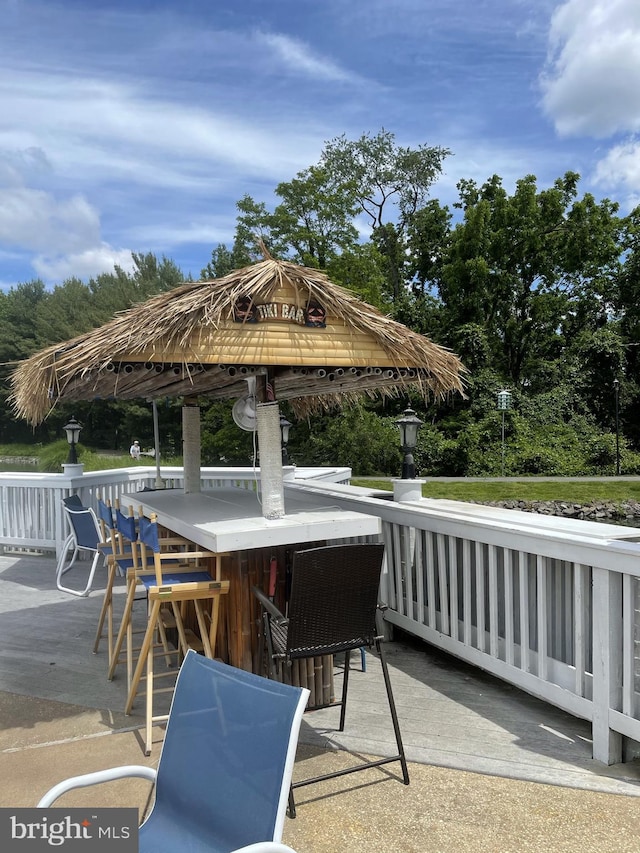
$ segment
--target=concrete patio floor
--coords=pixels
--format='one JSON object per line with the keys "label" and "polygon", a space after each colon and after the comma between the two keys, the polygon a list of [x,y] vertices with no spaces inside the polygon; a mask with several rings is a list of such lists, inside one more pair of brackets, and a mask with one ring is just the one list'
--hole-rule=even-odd
{"label": "concrete patio floor", "polygon": [[[286,821],[284,840],[300,853],[339,851],[500,851],[640,851],[640,769],[637,762],[606,767],[591,760],[590,726],[411,638],[398,636],[386,646],[411,779],[409,787],[401,784],[398,763],[297,790],[298,818]],[[106,655],[90,653],[102,595],[100,590],[83,600],[56,591],[52,558],[5,553],[0,559],[0,806],[33,806],[45,790],[66,776],[124,763],[157,764],[163,731],[159,727],[153,755],[144,757],[140,734],[142,702],[131,716],[124,716],[125,677],[106,680]],[[363,755],[385,756],[394,750],[393,738],[377,659],[369,653],[364,674],[355,655],[345,733],[336,733],[338,711],[331,709],[309,712],[303,721],[294,779],[345,767]],[[149,803],[149,785],[133,780],[67,795],[66,805],[138,805],[142,816]]]}

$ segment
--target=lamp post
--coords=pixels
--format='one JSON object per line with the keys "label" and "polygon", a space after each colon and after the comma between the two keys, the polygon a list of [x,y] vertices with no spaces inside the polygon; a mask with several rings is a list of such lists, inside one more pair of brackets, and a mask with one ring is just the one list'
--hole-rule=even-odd
{"label": "lamp post", "polygon": [[284,415],[280,415],[281,446],[282,452],[282,465],[284,466],[289,464],[289,459],[287,447],[289,438],[289,430],[292,425]]}
{"label": "lamp post", "polygon": [[497,393],[497,407],[502,413],[502,419],[501,442],[502,452],[501,456],[502,460],[502,477],[505,477],[505,411],[511,408],[512,395],[508,390],[504,389]]}
{"label": "lamp post", "polygon": [[69,451],[66,464],[78,464],[78,460],[77,456],[76,447],[82,426],[76,421],[75,417],[72,416],[68,423],[63,428],[66,434],[67,440],[69,444]]}
{"label": "lamp post", "polygon": [[396,425],[400,428],[401,440],[401,448],[404,454],[401,477],[403,480],[408,479],[415,479],[416,473],[413,452],[417,444],[417,439],[418,431],[423,422],[417,417],[415,411],[408,407],[400,418],[395,421]]}
{"label": "lamp post", "polygon": [[620,456],[619,433],[619,381],[617,378],[613,381],[615,397],[615,423],[616,445],[616,475],[620,475],[621,471],[620,466]]}

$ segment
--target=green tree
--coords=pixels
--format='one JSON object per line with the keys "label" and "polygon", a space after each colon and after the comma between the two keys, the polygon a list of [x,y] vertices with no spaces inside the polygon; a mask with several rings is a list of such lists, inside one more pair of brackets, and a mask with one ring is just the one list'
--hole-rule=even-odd
{"label": "green tree", "polygon": [[448,207],[444,207],[436,200],[429,200],[426,205],[416,211],[408,225],[408,247],[410,255],[408,263],[408,268],[412,281],[414,293],[422,293],[436,291],[442,274],[442,266],[450,240],[452,216]]}
{"label": "green tree", "polygon": [[39,342],[34,321],[39,305],[50,298],[41,280],[34,280],[27,283],[21,284],[5,293],[2,300],[2,323],[0,327],[0,364],[22,360],[32,354],[38,346]]}
{"label": "green tree", "polygon": [[[237,203],[238,215],[234,247],[241,247],[254,261],[260,258],[255,244],[260,240],[274,257],[290,257],[305,265],[323,269],[336,268],[336,259],[347,252],[349,256],[341,268],[342,276],[361,283],[367,271],[355,274],[355,265],[360,258],[370,270],[372,255],[358,252],[362,217],[369,225],[377,253],[374,292],[378,287],[380,269],[385,273],[386,284],[376,304],[383,300],[398,301],[404,289],[407,257],[407,228],[426,198],[431,186],[441,171],[448,149],[423,145],[415,149],[396,145],[394,134],[384,130],[375,135],[365,134],[356,140],[348,140],[344,135],[326,143],[319,162],[298,173],[293,180],[280,183],[274,192],[281,200],[271,213],[264,203],[245,196]],[[362,293],[363,287],[359,284],[357,292]]]}
{"label": "green tree", "polygon": [[384,260],[374,245],[370,242],[356,245],[352,248],[345,250],[331,259],[327,265],[326,270],[327,274],[332,281],[350,290],[365,302],[376,307],[385,313],[391,309],[391,304],[385,296],[385,290],[386,278],[384,272]]}
{"label": "green tree", "polygon": [[256,202],[250,195],[245,195],[236,204],[238,215],[236,219],[236,229],[234,243],[234,251],[242,252],[244,256],[249,257],[251,264],[263,259],[261,242],[273,257],[283,258],[288,256],[292,250],[292,245],[290,241],[275,233],[273,214],[269,212],[264,202]]}
{"label": "green tree", "polygon": [[280,183],[275,192],[282,200],[275,210],[270,220],[272,232],[278,239],[289,244],[294,249],[294,259],[307,266],[325,269],[332,258],[343,251],[353,249],[357,243],[358,233],[353,222],[356,212],[356,203],[349,184],[338,180],[328,169],[318,166],[312,166],[297,175],[292,181]]}
{"label": "green tree", "polygon": [[386,260],[386,270],[389,294],[394,304],[401,297],[406,275],[406,244],[409,228],[417,213],[424,205],[432,185],[441,172],[444,159],[450,152],[446,148],[422,145],[415,149],[396,145],[394,134],[383,129],[375,135],[363,134],[358,140],[349,140],[343,135],[327,143],[321,157],[321,163],[353,196],[361,212],[369,222],[376,247]]}
{"label": "green tree", "polygon": [[[441,172],[443,160],[451,152],[445,148],[422,145],[415,149],[396,145],[394,134],[383,129],[375,135],[363,134],[358,140],[349,140],[343,135],[332,140],[326,144],[321,157],[322,165],[353,193],[360,209],[369,221],[373,231],[392,219],[397,221],[399,232],[404,233],[416,211],[423,206],[432,185]],[[396,207],[395,216],[389,211]]]}
{"label": "green tree", "polygon": [[[0,368],[0,399],[3,403],[7,398],[9,373],[16,363],[44,347],[76,336],[110,320],[115,313],[145,299],[154,294],[174,287],[184,279],[174,261],[164,258],[160,261],[152,254],[133,254],[134,271],[130,273],[116,266],[113,273],[104,273],[84,284],[78,278],[71,278],[49,292],[41,281],[34,281],[17,287],[4,294],[0,306],[4,322],[0,326],[0,362],[10,363]],[[137,414],[132,403],[126,410],[115,410],[106,400],[73,405],[73,413],[85,424],[84,443],[95,441],[98,446],[110,447],[117,430],[128,432],[149,417],[150,407],[143,407]],[[40,441],[59,434],[59,427],[72,412],[63,406],[57,408],[55,414],[35,431]],[[10,410],[5,403],[0,412],[0,431],[2,435],[33,435],[27,425],[12,418]]]}
{"label": "green tree", "polygon": [[[49,298],[43,282],[38,279],[17,286],[2,294],[0,301],[0,435],[3,441],[28,441],[33,439],[33,431],[23,422],[17,422],[12,416],[7,400],[9,393],[9,377],[18,362],[28,357],[38,348],[39,344],[35,321],[39,306]],[[39,439],[43,430],[38,430],[34,432]]]}
{"label": "green tree", "polygon": [[399,473],[401,464],[398,430],[391,418],[379,416],[364,405],[355,405],[332,415],[315,417],[312,424],[305,422],[295,422],[290,434],[289,450],[291,459],[298,465],[338,465],[351,467],[356,475],[391,475]]}
{"label": "green tree", "polygon": [[[576,335],[585,324],[604,323],[620,267],[622,221],[616,216],[617,206],[606,199],[598,204],[590,195],[577,199],[578,174],[568,173],[550,188],[538,192],[533,175],[517,181],[515,194],[508,196],[498,175],[479,188],[472,180],[459,183],[463,221],[455,226],[442,268],[439,292],[446,307],[448,334],[452,337],[454,329],[467,324],[484,325],[491,348],[494,367],[515,385],[534,382],[542,364],[557,360],[569,337]],[[582,327],[575,324],[580,316]]]}
{"label": "green tree", "polygon": [[[625,346],[625,354],[624,363],[618,366],[619,393],[620,415],[621,425],[634,448],[640,448],[640,351],[640,206],[634,209],[625,220],[625,230],[623,240],[623,264],[618,278],[614,301],[614,314],[618,321],[618,329]],[[601,392],[612,398],[611,389],[604,386]]]}
{"label": "green tree", "polygon": [[159,261],[153,253],[142,254],[132,253],[134,267],[133,272],[129,273],[116,265],[113,273],[103,273],[90,280],[88,285],[93,295],[93,304],[99,324],[106,322],[118,311],[125,310],[133,305],[144,301],[151,296],[171,289],[184,281],[184,276],[178,266],[171,260],[164,257]]}
{"label": "green tree", "polygon": [[233,271],[247,266],[252,262],[252,258],[249,252],[235,239],[233,247],[230,251],[225,244],[220,244],[212,251],[211,258],[206,267],[201,270],[200,279],[206,281],[221,278]]}
{"label": "green tree", "polygon": [[615,404],[614,379],[624,377],[626,360],[626,344],[614,323],[595,330],[584,330],[564,353],[561,362],[565,376],[570,376],[574,390],[602,428],[613,429],[615,422]]}
{"label": "green tree", "polygon": [[231,414],[232,404],[228,402],[213,402],[202,413],[202,462],[207,465],[239,465],[246,466],[252,464],[254,451],[254,437],[252,433],[241,430],[234,422]]}
{"label": "green tree", "polygon": [[283,200],[270,213],[265,204],[257,202],[247,195],[237,203],[239,213],[234,247],[241,247],[246,255],[255,259],[257,241],[261,240],[270,253],[277,257],[288,257],[304,265],[323,269],[342,251],[354,249],[357,245],[358,233],[353,223],[356,211],[355,201],[347,186],[339,182],[324,167],[312,166],[298,174],[292,181],[279,183],[274,192]]}
{"label": "green tree", "polygon": [[77,278],[70,278],[61,285],[55,286],[37,306],[33,319],[35,337],[38,348],[44,348],[52,343],[67,340],[99,325],[102,320],[101,312],[96,307],[90,288]]}

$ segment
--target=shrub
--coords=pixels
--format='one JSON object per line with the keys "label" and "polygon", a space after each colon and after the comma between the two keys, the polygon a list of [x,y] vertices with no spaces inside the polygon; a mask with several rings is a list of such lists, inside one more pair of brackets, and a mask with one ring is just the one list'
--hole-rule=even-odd
{"label": "shrub", "polygon": [[[39,469],[44,472],[49,473],[62,473],[63,470],[62,466],[67,460],[69,453],[69,443],[64,439],[60,439],[50,444],[43,448],[39,455]],[[78,461],[84,462],[85,449],[82,445],[78,444],[76,450]]]}

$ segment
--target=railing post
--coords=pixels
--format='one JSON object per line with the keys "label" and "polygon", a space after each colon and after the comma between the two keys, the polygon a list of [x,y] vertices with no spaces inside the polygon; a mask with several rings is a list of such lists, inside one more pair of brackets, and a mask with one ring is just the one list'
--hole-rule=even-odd
{"label": "railing post", "polygon": [[609,709],[620,710],[622,698],[622,575],[612,570],[593,568],[593,717],[592,722],[593,758],[609,765],[622,762],[622,736],[609,727]]}
{"label": "railing post", "polygon": [[66,538],[66,521],[62,507],[62,497],[65,496],[66,489],[53,489],[52,491],[54,496],[53,501],[54,527],[55,553],[57,560],[60,557],[63,543]]}

